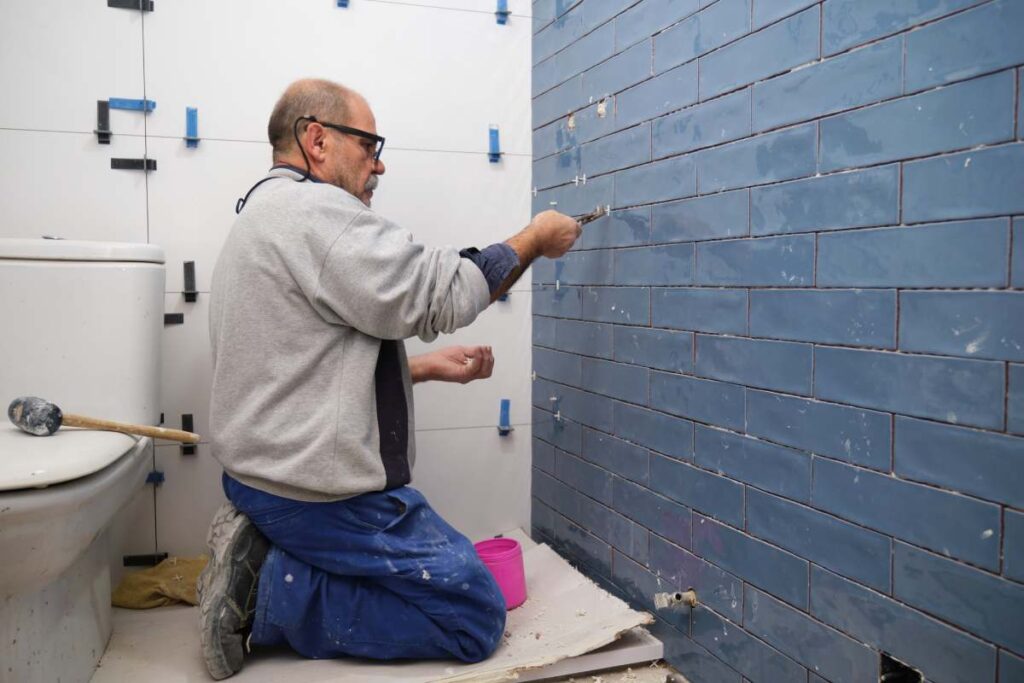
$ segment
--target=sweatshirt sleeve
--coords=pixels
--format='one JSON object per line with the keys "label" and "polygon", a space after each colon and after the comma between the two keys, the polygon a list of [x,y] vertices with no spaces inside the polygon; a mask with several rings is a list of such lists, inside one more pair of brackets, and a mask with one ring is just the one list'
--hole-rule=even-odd
{"label": "sweatshirt sleeve", "polygon": [[490,294],[487,281],[479,268],[453,248],[433,248],[413,241],[411,233],[374,213],[366,211],[359,214],[330,246],[320,271],[313,303],[328,320],[336,319],[374,337],[385,339],[403,339],[416,336],[429,343],[441,333],[450,333],[471,323],[489,304]]}

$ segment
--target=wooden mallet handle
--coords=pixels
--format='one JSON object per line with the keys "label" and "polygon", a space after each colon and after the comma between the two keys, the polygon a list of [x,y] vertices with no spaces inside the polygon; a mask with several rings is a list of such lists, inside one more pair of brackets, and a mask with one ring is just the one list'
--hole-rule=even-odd
{"label": "wooden mallet handle", "polygon": [[96,429],[170,440],[193,444],[200,442],[200,435],[180,430],[118,422],[64,413],[62,422],[62,426]]}

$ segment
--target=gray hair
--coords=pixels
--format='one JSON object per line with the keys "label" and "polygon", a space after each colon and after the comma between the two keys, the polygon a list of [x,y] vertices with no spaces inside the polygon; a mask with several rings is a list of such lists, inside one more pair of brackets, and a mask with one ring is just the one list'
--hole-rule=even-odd
{"label": "gray hair", "polygon": [[[355,95],[354,91],[334,82],[321,79],[303,79],[290,84],[277,102],[270,117],[268,125],[268,135],[275,159],[293,150],[295,146],[293,130],[296,119],[305,116],[314,116],[320,120],[343,125],[348,122],[351,98]],[[300,135],[304,130],[308,122],[304,121],[299,125]]]}

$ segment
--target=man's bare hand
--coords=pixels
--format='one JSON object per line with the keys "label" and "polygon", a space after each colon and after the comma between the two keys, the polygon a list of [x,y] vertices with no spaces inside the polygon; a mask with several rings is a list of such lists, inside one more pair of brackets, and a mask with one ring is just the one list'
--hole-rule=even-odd
{"label": "man's bare hand", "polygon": [[464,384],[477,379],[485,379],[491,376],[494,364],[493,352],[490,346],[451,346],[432,352],[413,357],[409,359],[412,382],[435,381],[455,382]]}
{"label": "man's bare hand", "polygon": [[540,255],[550,258],[559,258],[571,248],[582,232],[582,227],[578,221],[571,217],[553,210],[548,210],[535,215],[529,227],[536,237],[538,250]]}

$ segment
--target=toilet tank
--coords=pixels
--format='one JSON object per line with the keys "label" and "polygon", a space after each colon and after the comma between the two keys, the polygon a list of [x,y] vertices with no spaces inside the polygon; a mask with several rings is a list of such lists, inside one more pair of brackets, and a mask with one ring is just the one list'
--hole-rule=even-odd
{"label": "toilet tank", "polygon": [[161,247],[145,244],[38,239],[0,239],[0,410],[5,412],[10,401],[17,396],[38,396],[57,404],[64,412],[142,424],[159,424],[160,339],[163,321],[164,255]]}

